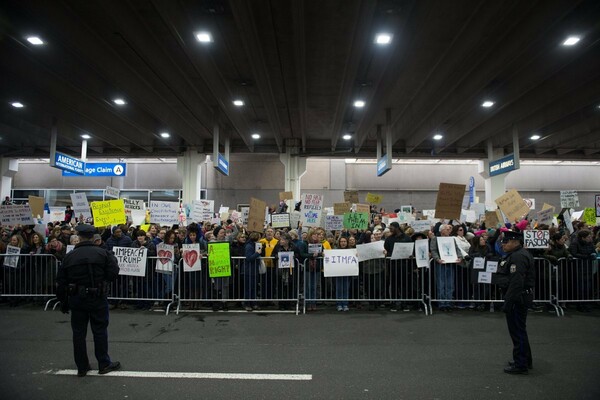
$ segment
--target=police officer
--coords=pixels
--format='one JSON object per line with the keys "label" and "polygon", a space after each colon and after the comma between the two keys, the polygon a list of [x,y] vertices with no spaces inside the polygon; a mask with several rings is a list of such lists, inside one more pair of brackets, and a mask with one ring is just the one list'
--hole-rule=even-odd
{"label": "police officer", "polygon": [[86,346],[86,339],[88,320],[94,337],[95,353],[99,368],[99,374],[105,374],[120,368],[120,362],[112,362],[108,354],[108,333],[109,313],[106,295],[108,284],[117,278],[119,271],[118,263],[114,255],[101,247],[95,246],[92,240],[95,233],[95,228],[89,224],[78,225],[76,229],[81,240],[70,253],[65,256],[62,263],[57,272],[57,296],[61,303],[61,310],[67,314],[71,309],[71,324],[73,332],[74,357],[78,370],[77,376],[84,377],[91,368],[88,358]]}
{"label": "police officer", "polygon": [[526,327],[527,310],[533,300],[533,289],[535,282],[534,260],[530,253],[523,246],[523,237],[521,233],[505,231],[502,241],[502,249],[505,255],[499,265],[495,281],[504,292],[504,301],[503,310],[506,314],[508,328],[513,344],[513,361],[509,361],[509,365],[503,371],[510,374],[528,374],[528,369],[532,369],[532,357]]}

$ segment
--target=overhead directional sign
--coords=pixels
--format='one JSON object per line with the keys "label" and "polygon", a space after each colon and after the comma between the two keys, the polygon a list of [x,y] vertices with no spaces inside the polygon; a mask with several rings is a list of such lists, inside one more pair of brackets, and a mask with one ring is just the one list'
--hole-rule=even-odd
{"label": "overhead directional sign", "polygon": [[84,175],[85,165],[85,161],[57,152],[56,151],[54,161],[50,165],[56,168],[73,173],[73,175]]}
{"label": "overhead directional sign", "polygon": [[511,154],[496,160],[489,162],[489,175],[494,176],[509,172],[520,168],[519,163],[518,157],[517,159],[514,154]]}
{"label": "overhead directional sign", "polygon": [[[91,177],[122,177],[126,176],[127,167],[127,163],[86,163],[85,166],[83,175]],[[77,175],[65,170],[63,170],[62,176],[77,176]]]}
{"label": "overhead directional sign", "polygon": [[213,167],[216,169],[224,175],[227,176],[229,175],[229,162],[222,154],[218,153],[218,159],[216,165]]}

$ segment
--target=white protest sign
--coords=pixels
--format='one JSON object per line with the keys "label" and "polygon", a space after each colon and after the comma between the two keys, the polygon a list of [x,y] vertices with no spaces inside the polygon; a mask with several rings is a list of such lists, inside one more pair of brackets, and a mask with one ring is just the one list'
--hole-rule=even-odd
{"label": "white protest sign", "polygon": [[198,242],[193,244],[182,244],[182,256],[183,260],[184,272],[192,272],[201,271],[202,267],[201,268],[200,246]]}
{"label": "white protest sign", "polygon": [[271,214],[271,226],[274,228],[283,228],[290,227],[290,215],[287,213],[281,213],[277,214]]}
{"label": "white protest sign", "polygon": [[171,274],[173,270],[174,252],[174,246],[163,243],[159,243],[156,247],[158,260],[157,258],[155,268],[156,272],[163,273]]}
{"label": "white protest sign", "polygon": [[420,268],[429,267],[429,239],[420,239],[415,241],[415,257],[417,265]]}
{"label": "white protest sign", "polygon": [[574,190],[571,190],[567,191],[560,191],[560,203],[562,208],[568,208],[579,207],[580,205],[578,196],[578,192]]}
{"label": "white protest sign", "polygon": [[473,203],[470,205],[470,209],[474,211],[475,211],[476,217],[478,219],[483,215],[485,215],[486,209],[486,207],[484,203]]}
{"label": "white protest sign", "polygon": [[250,207],[241,207],[240,209],[242,221],[242,222],[245,226],[248,222]]}
{"label": "white protest sign", "polygon": [[357,249],[338,249],[334,250],[324,250],[324,276],[327,277],[352,276],[358,276],[359,272],[359,261],[357,253]]}
{"label": "white protest sign", "polygon": [[19,257],[16,255],[20,254],[21,250],[18,246],[7,245],[4,261],[3,265],[7,267],[16,268],[18,267],[19,261]]}
{"label": "white protest sign", "polygon": [[477,221],[477,216],[475,210],[464,210],[464,208],[461,212],[461,219],[469,223],[472,223]]}
{"label": "white protest sign", "polygon": [[144,202],[143,200],[123,199],[124,203],[125,210],[144,210],[145,208]]}
{"label": "white protest sign", "polygon": [[67,245],[66,248],[66,254],[67,254],[72,251],[75,247],[75,245]]}
{"label": "white protest sign", "polygon": [[114,254],[118,261],[119,269],[120,267],[119,275],[135,276],[144,277],[146,273],[147,248],[116,247],[113,247]]}
{"label": "white protest sign", "polygon": [[64,221],[65,217],[65,209],[62,207],[49,207],[50,213],[50,221]]}
{"label": "white protest sign", "polygon": [[213,217],[214,209],[214,200],[193,200],[192,205],[192,217],[193,221],[198,222],[210,221]]}
{"label": "white protest sign", "polygon": [[492,274],[489,272],[484,272],[480,271],[479,273],[478,271],[478,283],[491,284],[492,282]]}
{"label": "white protest sign", "polygon": [[431,229],[431,221],[427,220],[414,220],[416,221],[411,221],[410,225],[416,233],[417,232],[423,232]]}
{"label": "white protest sign", "polygon": [[438,251],[441,259],[446,263],[456,263],[458,258],[456,250],[456,245],[454,237],[443,237],[439,236],[441,237],[437,237]]}
{"label": "white protest sign", "polygon": [[343,216],[339,215],[327,215],[325,221],[325,229],[328,231],[333,231],[342,230],[343,228]]}
{"label": "white protest sign", "polygon": [[119,199],[119,194],[120,190],[117,188],[109,186],[107,186],[105,190],[105,197],[108,198]]}
{"label": "white protest sign", "polygon": [[378,241],[365,244],[361,244],[356,246],[359,261],[363,261],[373,259],[385,258],[384,249],[384,241]]}
{"label": "white protest sign", "polygon": [[289,268],[294,268],[294,252],[279,252],[278,255],[278,268],[285,269],[283,268],[291,269]]}
{"label": "white protest sign", "polygon": [[292,211],[290,214],[290,224],[292,229],[297,229],[300,221],[300,212],[296,211]]}
{"label": "white protest sign", "polygon": [[562,213],[563,217],[564,223],[566,227],[569,231],[571,233],[573,232],[573,228],[571,216],[571,211],[569,210],[567,210]]}
{"label": "white protest sign", "polygon": [[422,215],[425,216],[430,220],[434,219],[435,217],[435,209],[431,210],[424,210],[422,211]]}
{"label": "white protest sign", "polygon": [[414,242],[408,242],[406,243],[402,242],[394,243],[393,251],[391,255],[390,259],[394,260],[399,259],[407,259],[411,257],[413,253],[414,249]]}
{"label": "white protest sign", "polygon": [[93,217],[90,208],[90,206],[85,193],[71,193],[70,195],[72,204],[72,208],[74,212],[74,217],[79,218],[82,214],[85,220]]}
{"label": "white protest sign", "polygon": [[532,249],[533,248],[541,249],[545,249],[549,247],[550,234],[548,230],[526,230],[522,233],[524,233],[524,248]]}
{"label": "white protest sign", "polygon": [[169,226],[171,225],[178,224],[179,218],[179,202],[151,201],[150,201],[150,218],[151,222],[156,224]]}
{"label": "white protest sign", "polygon": [[[407,224],[414,220],[414,216],[410,213],[402,212],[398,213],[397,214],[397,218],[396,222],[397,222],[400,224]],[[392,222],[392,219],[390,219],[390,222]]]}
{"label": "white protest sign", "polygon": [[486,271],[489,273],[497,273],[498,261],[487,261],[487,267]]}
{"label": "white protest sign", "polygon": [[[5,226],[8,225],[34,225],[31,209],[29,205],[0,205],[0,223]],[[63,217],[60,221],[64,221],[64,210],[63,212]]]}
{"label": "white protest sign", "polygon": [[473,260],[473,269],[485,269],[485,258],[483,257],[474,257]]}
{"label": "white protest sign", "polygon": [[229,213],[229,207],[220,206],[219,211],[219,215],[220,215],[224,213]]}
{"label": "white protest sign", "polygon": [[308,246],[308,253],[311,254],[318,254],[322,252],[323,251],[322,246],[322,244],[318,243],[309,243]]}
{"label": "white protest sign", "polygon": [[554,206],[550,208],[544,209],[538,212],[537,213],[537,220],[539,225],[548,225],[552,224],[553,219],[553,215],[555,210]]}
{"label": "white protest sign", "polygon": [[323,209],[323,196],[318,194],[306,194],[306,193],[301,196],[302,203],[301,206],[301,221],[304,227],[313,227],[320,226],[322,209]]}

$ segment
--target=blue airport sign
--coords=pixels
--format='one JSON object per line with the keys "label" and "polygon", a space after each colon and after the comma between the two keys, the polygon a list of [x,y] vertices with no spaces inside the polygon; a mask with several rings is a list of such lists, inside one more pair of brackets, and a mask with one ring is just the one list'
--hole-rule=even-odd
{"label": "blue airport sign", "polygon": [[519,168],[518,162],[515,158],[514,154],[511,154],[504,157],[489,163],[489,175],[494,176],[506,173],[514,170]]}
{"label": "blue airport sign", "polygon": [[229,175],[229,163],[222,154],[218,153],[218,157],[216,165],[213,167],[216,169],[224,175],[227,176]]}
{"label": "blue airport sign", "polygon": [[54,167],[63,170],[63,172],[68,171],[72,173],[72,175],[84,175],[84,171],[86,163],[82,160],[57,152],[55,152],[55,157],[53,165],[50,165]]}
{"label": "blue airport sign", "polygon": [[471,176],[469,180],[469,202],[470,204],[474,203],[475,197],[475,180],[473,176]]}
{"label": "blue airport sign", "polygon": [[[87,177],[122,177],[126,176],[127,163],[86,163],[84,173],[83,175]],[[62,176],[79,176],[67,171],[63,170]]]}
{"label": "blue airport sign", "polygon": [[386,155],[384,155],[378,160],[377,165],[377,176],[381,176],[383,175],[391,169],[391,159]]}

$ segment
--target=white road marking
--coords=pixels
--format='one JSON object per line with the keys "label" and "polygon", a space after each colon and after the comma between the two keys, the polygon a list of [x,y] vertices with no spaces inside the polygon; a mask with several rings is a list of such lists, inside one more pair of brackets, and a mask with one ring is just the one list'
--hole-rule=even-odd
{"label": "white road marking", "polygon": [[[87,376],[108,377],[148,378],[164,378],[187,379],[218,379],[241,380],[312,380],[312,374],[257,374],[235,373],[202,373],[180,372],[158,372],[136,371],[115,371],[107,374],[101,375],[94,372],[90,371]],[[65,369],[61,370],[51,370],[42,372],[50,375],[76,375],[78,370],[70,369]]]}

